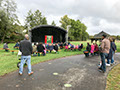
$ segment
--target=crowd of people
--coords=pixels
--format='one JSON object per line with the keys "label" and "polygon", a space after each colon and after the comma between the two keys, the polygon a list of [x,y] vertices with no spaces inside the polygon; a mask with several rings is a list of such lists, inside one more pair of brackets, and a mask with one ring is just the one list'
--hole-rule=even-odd
{"label": "crowd of people", "polygon": [[[104,73],[105,71],[106,73],[106,66],[110,66],[114,64],[114,56],[115,52],[117,49],[115,42],[115,39],[111,38],[113,37],[108,37],[105,35],[102,36],[102,40],[99,46],[97,43],[91,43],[91,46],[88,42],[87,44],[86,51],[85,49],[84,53],[86,57],[88,57],[90,52],[91,54],[91,56],[96,55],[100,55],[101,59],[99,66],[99,71]],[[110,61],[111,59],[111,63]]]}
{"label": "crowd of people", "polygon": [[42,53],[43,56],[47,55],[45,54],[49,52],[51,53],[52,51],[56,53],[58,52],[58,44],[50,44],[52,43],[48,44],[44,44],[40,42],[41,43],[33,43],[35,44],[31,47],[33,47],[33,52],[32,50],[33,56],[36,56],[37,53]]}
{"label": "crowd of people", "polygon": [[[108,66],[109,64],[109,66],[114,64],[114,56],[115,52],[117,49],[115,42],[115,39],[111,38],[113,37],[108,37],[108,39],[106,35],[103,35],[102,39],[103,37],[103,39],[100,46],[101,51],[100,55],[101,57],[101,61],[99,69],[99,71],[104,72],[102,73],[106,72],[106,65]],[[107,59],[107,64],[106,64],[106,60],[104,59]],[[111,59],[111,64],[110,62]]]}
{"label": "crowd of people", "polygon": [[50,44],[37,43],[35,43],[32,45],[33,49],[33,53],[32,51],[34,57],[35,56],[36,56],[37,53],[40,52],[43,54],[44,57],[46,54],[47,53],[51,52],[50,53],[52,52],[59,53],[58,50],[59,49],[64,49],[64,51],[74,50],[75,51],[78,49],[80,52],[82,48],[83,50],[83,44],[77,45],[76,46],[72,44],[68,43],[58,43],[54,44],[48,43]]}
{"label": "crowd of people", "polygon": [[69,43],[65,45],[65,51],[69,51],[69,50],[73,51],[74,49],[74,51],[79,50],[80,52],[82,48],[83,50],[83,44],[82,43],[79,45],[74,45]]}
{"label": "crowd of people", "polygon": [[61,48],[59,49],[65,48],[66,51],[66,49],[69,50],[74,50],[72,49],[76,50],[75,49],[81,50],[83,48],[83,44],[78,45],[76,46],[72,44],[68,43],[63,43],[65,44],[61,43],[51,44],[52,43],[48,44],[44,44],[40,42],[41,43],[34,43],[33,45],[30,43],[28,34],[26,34],[25,37],[25,39],[20,42],[19,49],[22,54],[21,57],[21,61],[19,69],[19,75],[22,75],[23,73],[23,67],[26,61],[27,61],[28,69],[28,75],[32,75],[33,73],[32,69],[31,68],[31,54],[36,55],[38,53],[42,53],[44,57],[46,54],[46,53],[50,52],[51,54],[52,51],[56,53],[57,53],[59,48]]}
{"label": "crowd of people", "polygon": [[[60,49],[63,49],[64,47],[64,51],[69,51],[69,50],[73,51],[74,49],[74,51],[79,50],[80,52],[82,48],[83,50],[83,46],[82,42],[80,45],[74,45],[70,43],[58,43],[54,44],[48,43],[50,44],[44,44],[40,42],[39,43],[35,43],[31,44],[28,38],[28,35],[26,35],[25,38],[26,39],[20,42],[17,42],[15,46],[14,45],[14,49],[15,47],[19,47],[19,49],[22,53],[21,60],[21,64],[19,74],[22,75],[22,72],[24,61],[22,58],[26,58],[28,61],[29,59],[28,64],[28,73],[30,76],[33,72],[31,70],[31,63],[30,65],[31,56],[29,55],[33,54],[33,56],[37,56],[38,53],[42,53],[43,56],[47,55],[46,54],[46,53],[50,53],[53,52],[58,53],[60,47]],[[85,49],[84,53],[86,57],[90,56],[89,54],[91,53],[91,56],[97,55],[100,55],[101,57],[101,61],[99,65],[99,71],[106,72],[106,65],[109,66],[114,64],[114,56],[115,52],[117,49],[116,45],[115,44],[115,39],[111,38],[113,37],[108,37],[108,39],[106,35],[103,35],[102,40],[99,46],[97,43],[91,43],[91,46],[90,43],[87,43],[86,50]],[[6,50],[4,51],[8,51],[9,50],[8,45],[8,43],[5,43],[3,47]],[[106,61],[105,59],[107,59],[107,63]],[[111,59],[111,63],[110,61]],[[30,57],[27,57],[28,56]]]}
{"label": "crowd of people", "polygon": [[99,45],[96,43],[91,43],[91,46],[88,42],[87,45],[85,52],[84,50],[84,53],[87,58],[89,55],[90,52],[92,56],[95,55],[99,55]]}

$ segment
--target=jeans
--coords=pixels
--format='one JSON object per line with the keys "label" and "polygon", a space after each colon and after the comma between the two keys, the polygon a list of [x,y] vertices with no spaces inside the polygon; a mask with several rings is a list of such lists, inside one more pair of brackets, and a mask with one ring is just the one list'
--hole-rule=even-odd
{"label": "jeans", "polygon": [[108,54],[106,53],[100,53],[101,59],[102,64],[100,68],[105,72],[106,70],[106,64],[105,60],[108,56]]}
{"label": "jeans", "polygon": [[[114,54],[115,52],[113,50],[112,55],[111,62],[113,65],[114,61]],[[110,64],[110,60],[108,59],[107,58],[107,63]]]}
{"label": "jeans", "polygon": [[21,56],[21,61],[19,71],[20,74],[24,73],[23,72],[23,67],[26,61],[27,61],[28,70],[28,74],[32,73],[31,72],[31,56],[30,55],[28,56]]}

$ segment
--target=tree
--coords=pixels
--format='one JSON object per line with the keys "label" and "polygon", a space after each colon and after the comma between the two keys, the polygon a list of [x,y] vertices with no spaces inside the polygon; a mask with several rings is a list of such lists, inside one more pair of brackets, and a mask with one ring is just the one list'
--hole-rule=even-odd
{"label": "tree", "polygon": [[26,29],[32,28],[39,25],[47,25],[47,22],[46,17],[42,16],[42,13],[38,10],[36,10],[33,14],[31,10],[29,10],[28,14],[25,20],[26,21],[25,24]]}
{"label": "tree", "polygon": [[1,5],[0,9],[1,7],[0,12],[0,25],[1,29],[0,36],[1,34],[0,38],[1,36],[2,38],[1,42],[2,44],[6,36],[8,39],[10,37],[10,33],[14,30],[12,28],[13,24],[19,22],[17,18],[16,11],[16,7],[17,9],[16,3],[12,0],[3,0],[1,2],[0,1]]}
{"label": "tree", "polygon": [[69,30],[68,35],[71,41],[72,40],[79,40],[83,41],[88,39],[89,35],[86,31],[87,27],[82,23],[81,22],[80,20],[76,20],[76,21],[73,19],[71,19],[66,15],[62,17],[60,21],[61,25],[61,27],[64,27],[62,28],[67,29],[67,25],[71,25],[71,28]]}
{"label": "tree", "polygon": [[86,41],[88,39],[89,35],[86,31],[87,27],[82,23],[81,24],[80,20],[76,20],[76,22],[74,19],[70,19],[71,21],[70,20],[71,24],[71,27],[68,33],[68,35],[71,41],[72,40],[77,40],[78,42],[78,40],[82,41]]}
{"label": "tree", "polygon": [[66,30],[67,29],[67,25],[71,25],[71,22],[70,17],[69,19],[67,15],[66,15],[62,17],[60,21],[61,25],[61,27],[65,29]]}
{"label": "tree", "polygon": [[52,21],[51,25],[56,26],[56,25],[54,21]]}
{"label": "tree", "polygon": [[118,40],[120,40],[120,35],[117,35],[116,38]]}

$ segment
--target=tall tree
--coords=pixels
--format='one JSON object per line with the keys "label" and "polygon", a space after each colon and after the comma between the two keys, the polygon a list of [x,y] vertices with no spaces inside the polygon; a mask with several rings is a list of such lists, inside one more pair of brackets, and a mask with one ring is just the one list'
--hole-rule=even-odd
{"label": "tall tree", "polygon": [[31,10],[29,10],[28,15],[27,14],[25,25],[26,29],[32,28],[39,25],[47,25],[47,23],[46,16],[45,18],[39,10],[36,10],[33,14]]}
{"label": "tall tree", "polygon": [[67,29],[67,25],[71,25],[71,28],[69,30],[68,35],[71,41],[72,40],[81,40],[82,41],[87,40],[89,35],[88,34],[86,31],[87,27],[82,23],[81,22],[80,20],[76,20],[76,22],[74,19],[70,19],[66,14],[65,16],[61,18],[60,23],[61,23],[61,27],[64,27],[62,28]]}
{"label": "tall tree", "polygon": [[52,21],[51,25],[56,26],[55,21]]}
{"label": "tall tree", "polygon": [[5,38],[6,37],[10,37],[10,33],[13,31],[12,27],[14,23],[18,22],[17,16],[16,13],[16,7],[17,7],[15,2],[12,0],[2,0],[1,2],[1,6],[0,9],[1,7],[0,12],[0,19],[1,23],[0,21],[1,25],[0,24],[1,28],[1,33],[0,31],[1,34],[0,35],[3,35],[1,36],[2,38],[1,43],[2,41],[2,44]]}
{"label": "tall tree", "polygon": [[86,31],[87,27],[82,23],[81,24],[80,20],[74,21],[76,20],[71,19],[71,27],[69,31],[69,36],[71,40],[75,40],[86,41],[87,40],[89,35]]}
{"label": "tall tree", "polygon": [[60,21],[61,25],[62,28],[67,29],[67,25],[71,25],[71,22],[70,17],[69,19],[67,15],[66,15],[62,17]]}

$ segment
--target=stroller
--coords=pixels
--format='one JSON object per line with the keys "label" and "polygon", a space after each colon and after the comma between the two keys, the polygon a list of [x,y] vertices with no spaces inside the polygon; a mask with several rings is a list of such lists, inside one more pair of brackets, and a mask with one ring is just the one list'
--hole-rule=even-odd
{"label": "stroller", "polygon": [[[23,54],[19,51],[18,50],[18,55],[17,56],[18,60],[21,60],[21,55]],[[20,63],[22,62],[18,62],[17,65],[18,69],[20,67]],[[27,60],[24,65],[25,67],[27,64]]]}

